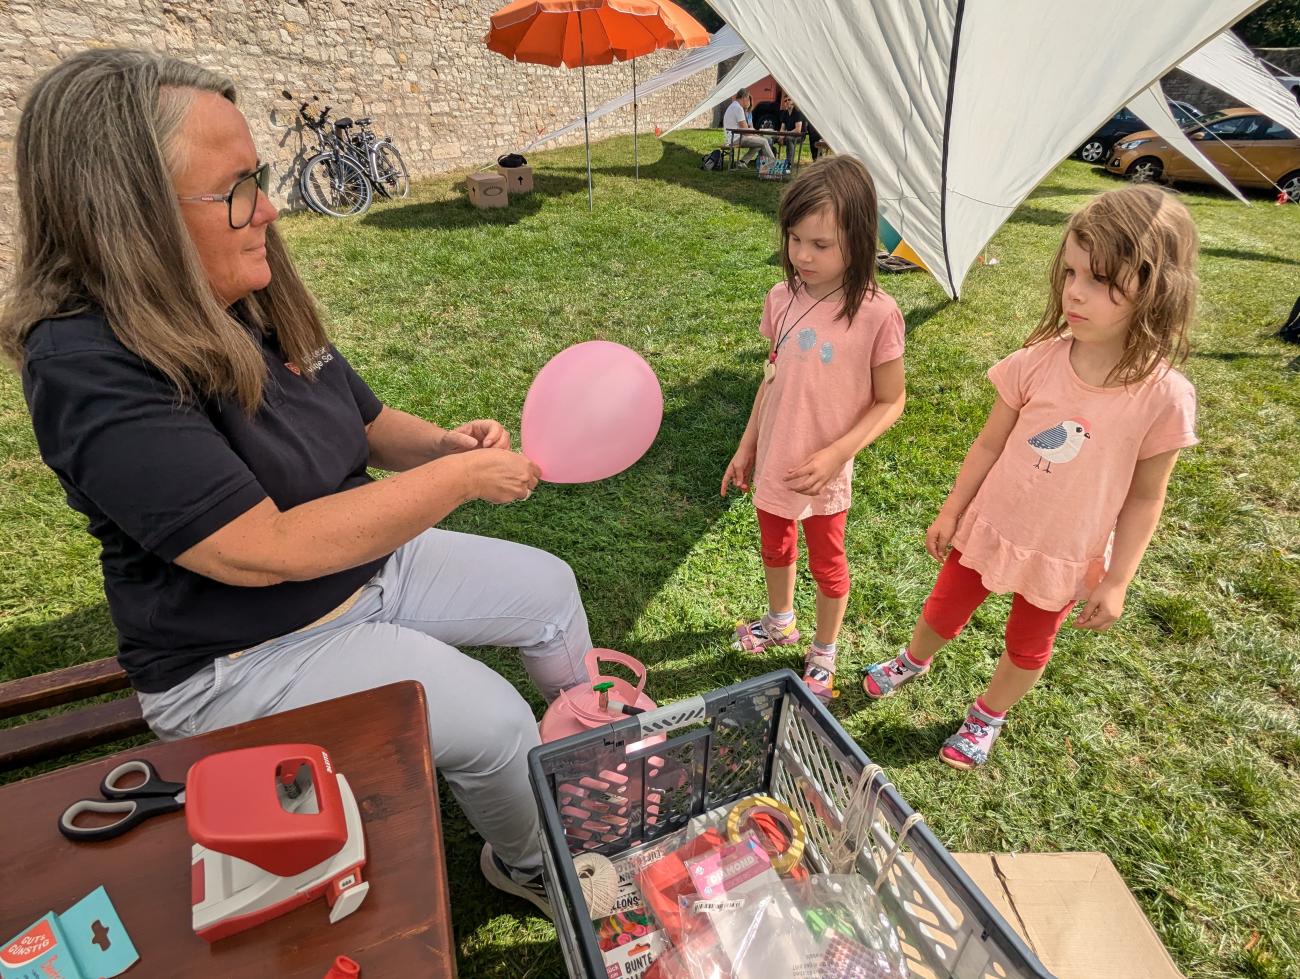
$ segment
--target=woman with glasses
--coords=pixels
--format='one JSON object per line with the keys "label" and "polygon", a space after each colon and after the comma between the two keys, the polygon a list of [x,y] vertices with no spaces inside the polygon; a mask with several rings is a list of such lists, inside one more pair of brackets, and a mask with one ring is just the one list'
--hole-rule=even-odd
{"label": "woman with glasses", "polygon": [[[526,752],[539,741],[531,709],[510,683],[459,647],[518,646],[531,678],[548,700],[586,678],[583,660],[591,645],[585,614],[569,566],[545,552],[503,541],[431,529],[459,505],[474,498],[502,504],[527,498],[539,475],[496,420],[476,420],[447,430],[383,404],[326,337],[318,312],[275,229],[276,209],[266,197],[267,175],[229,81],[197,66],[138,50],[95,50],[74,56],[43,75],[29,95],[16,138],[19,208],[18,254],[8,300],[0,314],[0,343],[20,372],[40,452],[99,543],[108,606],[119,635],[118,653],[152,729],[163,739],[184,736],[400,680],[422,681],[428,701],[433,756],[472,823],[486,840],[481,865],[490,882],[549,911],[541,888],[537,814],[527,780]],[[395,472],[375,482],[366,467]]]}

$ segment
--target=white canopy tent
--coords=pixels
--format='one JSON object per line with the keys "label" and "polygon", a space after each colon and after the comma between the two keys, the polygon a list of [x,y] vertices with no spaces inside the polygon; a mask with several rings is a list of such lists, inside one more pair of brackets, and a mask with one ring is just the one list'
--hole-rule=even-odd
{"label": "white canopy tent", "polygon": [[767,69],[753,54],[746,54],[718,83],[710,93],[662,135],[670,134],[701,113],[709,110],[731,97],[738,91],[756,83],[769,74]]}
{"label": "white canopy tent", "polygon": [[[636,97],[639,99],[691,77],[726,60],[746,53],[746,47],[734,30],[725,25],[711,37],[709,45],[691,50],[668,69],[636,87]],[[629,91],[597,107],[588,114],[588,120],[594,120],[633,103],[633,91]],[[581,116],[562,127],[539,137],[523,148],[524,152],[583,127],[583,120]]]}
{"label": "white canopy tent", "polygon": [[1036,184],[1105,119],[1150,87],[1171,68],[1259,4],[1260,0],[1207,0],[1193,7],[1182,0],[1100,0],[1087,4],[1063,0],[871,0],[709,0],[810,117],[830,144],[865,161],[876,179],[883,214],[926,263],[949,295],[956,296],[976,255]]}

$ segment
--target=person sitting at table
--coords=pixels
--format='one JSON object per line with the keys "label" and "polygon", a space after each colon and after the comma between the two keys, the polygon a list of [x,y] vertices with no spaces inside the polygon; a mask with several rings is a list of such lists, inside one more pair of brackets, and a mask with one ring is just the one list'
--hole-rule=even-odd
{"label": "person sitting at table", "polygon": [[726,132],[728,144],[750,150],[735,164],[740,168],[745,168],[754,160],[755,156],[761,156],[761,166],[775,161],[776,156],[769,141],[764,137],[758,135],[749,121],[747,115],[751,100],[747,91],[742,89],[733,96],[724,114],[723,126]]}
{"label": "person sitting at table", "polygon": [[[434,528],[460,504],[477,499],[502,504],[528,499],[540,475],[497,420],[476,420],[446,429],[384,404],[328,338],[320,314],[273,225],[278,211],[265,194],[270,165],[260,160],[230,80],[195,65],[140,50],[100,49],[74,55],[41,76],[30,93],[17,130],[18,254],[8,302],[0,313],[0,344],[19,370],[40,453],[99,543],[105,593],[118,636],[118,655],[154,733],[171,740],[410,678],[425,687],[434,760],[485,844],[480,863],[489,882],[551,913],[540,884],[539,818],[527,775],[526,754],[540,740],[533,712],[509,681],[458,647],[519,647],[528,673],[547,700],[588,679],[583,659],[593,643],[573,573],[560,558],[516,543]],[[376,482],[368,465],[399,473]],[[321,730],[324,747],[347,730]]]}
{"label": "person sitting at table", "polygon": [[783,136],[775,138],[785,145],[785,151],[787,168],[793,166],[796,151],[801,145],[805,127],[805,119],[792,100],[788,95],[783,95],[780,102],[780,108],[778,116],[778,129],[784,133],[796,134],[801,138],[795,138]]}

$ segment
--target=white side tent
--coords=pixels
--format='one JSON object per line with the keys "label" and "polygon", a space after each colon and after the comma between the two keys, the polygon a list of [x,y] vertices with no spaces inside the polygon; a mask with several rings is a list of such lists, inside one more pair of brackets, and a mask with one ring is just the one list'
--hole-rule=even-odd
{"label": "white side tent", "polygon": [[766,67],[752,54],[747,54],[722,78],[710,93],[662,135],[670,134],[701,113],[710,110],[731,97],[741,89],[747,88],[766,77],[769,73]]}
{"label": "white side tent", "polygon": [[[1224,31],[1177,65],[1180,69],[1212,85],[1295,132],[1300,134],[1300,108],[1288,90],[1269,73],[1245,44],[1232,31]],[[1247,202],[1242,194],[1182,131],[1170,112],[1162,86],[1158,81],[1128,104],[1128,108],[1163,139],[1239,199]]]}
{"label": "white side tent", "polygon": [[1161,84],[1157,81],[1134,98],[1127,106],[1133,113],[1162,139],[1202,170],[1231,194],[1244,203],[1249,203],[1239,189],[1207,158],[1199,150],[1183,131],[1181,126],[1173,116]]}
{"label": "white side tent", "polygon": [[[690,50],[682,58],[660,74],[637,86],[635,98],[639,99],[685,80],[728,59],[746,53],[747,48],[732,28],[724,25],[711,39],[708,45]],[[629,91],[588,112],[588,120],[594,120],[633,103],[633,91]],[[539,137],[523,148],[525,152],[556,138],[582,128],[583,120],[581,116],[562,127]]]}
{"label": "white side tent", "polygon": [[1263,65],[1250,49],[1232,31],[1225,31],[1185,59],[1178,67],[1251,107],[1300,136],[1300,103]]}
{"label": "white side tent", "polygon": [[1149,0],[1141,5],[1128,0],[830,0],[708,0],[838,150],[862,158],[874,175],[884,216],[922,258],[948,294],[955,296],[978,253],[1038,182],[1102,122],[1211,38],[1259,4],[1262,0]]}

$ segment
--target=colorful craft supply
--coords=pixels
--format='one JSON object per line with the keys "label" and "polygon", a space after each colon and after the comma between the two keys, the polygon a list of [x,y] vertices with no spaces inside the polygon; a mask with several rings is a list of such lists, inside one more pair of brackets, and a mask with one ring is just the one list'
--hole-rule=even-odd
{"label": "colorful craft supply", "polygon": [[612,914],[616,907],[619,890],[619,874],[612,861],[600,854],[584,853],[575,857],[573,861],[580,888],[583,894],[591,920],[599,920]]}
{"label": "colorful craft supply", "polygon": [[780,821],[788,831],[788,847],[772,857],[772,868],[779,874],[788,874],[801,862],[807,838],[802,819],[791,807],[769,796],[755,795],[742,800],[731,809],[727,819],[727,837],[733,843],[740,842],[742,825],[759,814],[766,814]]}

